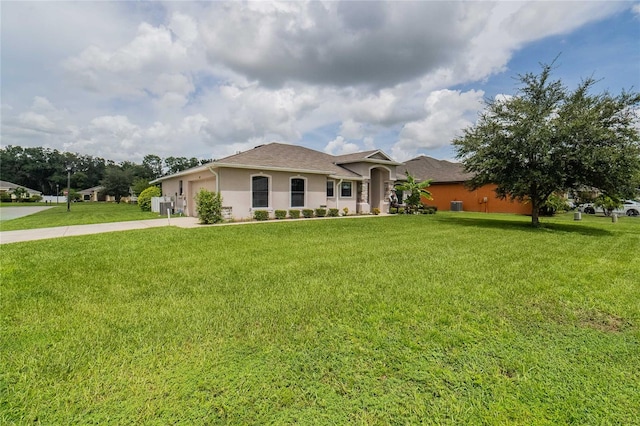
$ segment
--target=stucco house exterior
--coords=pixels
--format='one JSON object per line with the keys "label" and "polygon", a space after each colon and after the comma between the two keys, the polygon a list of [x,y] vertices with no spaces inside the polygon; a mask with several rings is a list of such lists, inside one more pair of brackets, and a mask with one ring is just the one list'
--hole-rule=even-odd
{"label": "stucco house exterior", "polygon": [[195,197],[201,188],[221,194],[225,213],[228,218],[238,219],[251,218],[256,210],[267,210],[272,218],[275,210],[330,208],[347,209],[351,212],[368,213],[377,207],[381,212],[388,211],[389,194],[396,180],[396,168],[401,165],[380,150],[376,150],[336,156],[299,146],[279,143],[270,143],[190,169],[154,180],[152,184],[161,183],[163,196],[171,197],[174,202],[174,210],[189,216],[197,216]]}
{"label": "stucco house exterior", "polygon": [[12,193],[12,199],[17,198],[13,195],[13,191],[18,188],[22,188],[28,192],[29,197],[35,195],[41,196],[42,192],[16,184],[11,182],[5,181],[0,180],[0,193]]}
{"label": "stucco house exterior", "polygon": [[[103,193],[104,187],[102,186],[95,186],[93,187],[78,191],[78,195],[79,193],[82,201],[98,202],[99,201],[111,202],[115,202],[116,200],[115,196],[107,195]],[[121,198],[121,202],[129,203],[135,201],[137,201],[137,197],[131,196],[126,196]],[[132,194],[132,192],[130,188],[130,194]]]}
{"label": "stucco house exterior", "polygon": [[452,201],[462,202],[461,207],[463,211],[501,213],[531,214],[531,206],[527,203],[499,199],[495,194],[496,185],[486,185],[471,191],[464,183],[471,178],[471,174],[464,172],[462,164],[443,160],[439,160],[422,155],[408,161],[397,168],[398,180],[402,179],[406,171],[419,181],[433,179],[432,185],[428,188],[434,200],[428,200],[427,204],[435,206],[440,210],[450,210]]}
{"label": "stucco house exterior", "polygon": [[101,192],[104,188],[101,186],[96,186],[78,191],[81,196],[83,201],[91,201],[95,202],[100,201],[105,201],[106,199],[105,197],[101,197]]}

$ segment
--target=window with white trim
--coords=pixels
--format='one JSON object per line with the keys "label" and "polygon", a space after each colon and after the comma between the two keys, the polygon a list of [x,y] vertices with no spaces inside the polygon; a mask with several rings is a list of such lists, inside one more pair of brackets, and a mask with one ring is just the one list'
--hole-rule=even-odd
{"label": "window with white trim", "polygon": [[252,176],[252,208],[269,208],[269,178],[266,176]]}
{"label": "window with white trim", "polygon": [[291,178],[291,189],[290,187],[291,194],[291,207],[305,207],[305,179],[299,178]]}
{"label": "window with white trim", "polygon": [[341,187],[341,197],[347,198],[352,197],[352,182],[342,182]]}

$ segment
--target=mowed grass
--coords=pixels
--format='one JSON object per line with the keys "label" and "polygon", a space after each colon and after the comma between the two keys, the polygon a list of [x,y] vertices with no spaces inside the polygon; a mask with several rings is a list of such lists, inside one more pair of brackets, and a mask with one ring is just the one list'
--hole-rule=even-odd
{"label": "mowed grass", "polygon": [[[54,207],[32,215],[0,222],[0,231],[29,229],[64,226],[90,224],[112,222],[154,219],[159,217],[157,213],[143,212],[138,205],[122,203],[85,202],[71,204],[69,212],[66,204],[53,204]],[[50,206],[43,203],[20,203],[19,206],[41,207]],[[2,205],[0,209],[13,208]]]}
{"label": "mowed grass", "polygon": [[2,269],[0,423],[32,424],[228,424],[637,424],[640,417],[640,220],[622,217],[616,225],[606,218],[589,217],[574,223],[570,215],[544,220],[544,229],[530,229],[530,218],[506,215],[438,213],[434,216],[409,216],[269,223],[190,229],[162,228],[6,245],[2,247]]}

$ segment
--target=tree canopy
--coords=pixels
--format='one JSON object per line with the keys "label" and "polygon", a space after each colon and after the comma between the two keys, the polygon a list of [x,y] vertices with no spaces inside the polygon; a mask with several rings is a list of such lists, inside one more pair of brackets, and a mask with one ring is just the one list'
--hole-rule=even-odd
{"label": "tree canopy", "polygon": [[62,191],[67,185],[67,166],[72,166],[71,181],[71,187],[75,189],[84,189],[97,186],[106,178],[108,169],[117,168],[126,173],[130,180],[127,184],[127,189],[130,185],[136,193],[148,187],[148,182],[169,173],[173,173],[192,167],[210,162],[210,159],[203,159],[180,157],[169,157],[164,160],[156,155],[150,154],[145,156],[141,164],[129,161],[124,161],[117,164],[113,161],[97,157],[69,152],[61,152],[57,150],[41,147],[29,147],[25,148],[10,145],[0,148],[0,175],[3,179],[22,186],[41,191],[44,195],[54,195],[58,191]]}
{"label": "tree canopy", "polygon": [[131,172],[117,167],[109,167],[106,171],[104,178],[101,182],[102,190],[106,195],[114,196],[116,203],[120,203],[122,197],[130,195],[130,187],[132,180]]}
{"label": "tree canopy", "polygon": [[463,135],[453,141],[458,157],[463,163],[466,171],[475,174],[469,183],[473,189],[491,183],[497,186],[496,192],[499,197],[531,202],[532,224],[539,225],[538,211],[552,193],[587,187],[594,188],[612,196],[630,196],[640,168],[640,138],[637,126],[637,113],[640,97],[637,93],[627,92],[614,96],[607,92],[596,94],[590,93],[597,81],[592,78],[584,79],[573,92],[568,90],[561,81],[551,79],[553,64],[543,64],[540,74],[529,73],[519,76],[521,87],[513,97],[485,101],[485,108],[475,125],[465,129]]}

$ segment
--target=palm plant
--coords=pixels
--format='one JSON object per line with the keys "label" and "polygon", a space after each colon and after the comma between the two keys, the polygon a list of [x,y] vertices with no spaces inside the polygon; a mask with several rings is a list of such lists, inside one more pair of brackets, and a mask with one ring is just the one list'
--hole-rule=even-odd
{"label": "palm plant", "polygon": [[416,212],[421,205],[421,201],[422,197],[428,200],[433,199],[431,194],[427,189],[433,181],[430,179],[422,181],[418,181],[406,171],[406,179],[403,183],[395,185],[396,190],[406,192],[409,194],[405,200],[406,207],[409,213]]}

